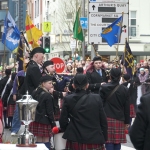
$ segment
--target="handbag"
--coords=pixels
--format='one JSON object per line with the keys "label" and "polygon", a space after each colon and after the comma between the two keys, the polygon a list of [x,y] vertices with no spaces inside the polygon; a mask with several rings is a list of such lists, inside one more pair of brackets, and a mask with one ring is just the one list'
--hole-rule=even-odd
{"label": "handbag", "polygon": [[119,87],[121,85],[117,85],[113,90],[108,96],[106,99],[106,101],[108,101],[116,91]]}

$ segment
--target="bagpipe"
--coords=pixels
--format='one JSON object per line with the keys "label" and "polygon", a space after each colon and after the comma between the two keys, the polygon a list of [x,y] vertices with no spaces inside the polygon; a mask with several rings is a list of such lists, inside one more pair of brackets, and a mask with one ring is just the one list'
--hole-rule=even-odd
{"label": "bagpipe", "polygon": [[57,74],[59,73],[54,73],[53,76],[55,77],[58,87],[57,86],[58,90],[59,91],[63,92],[65,87],[68,87],[72,78],[74,77],[74,75],[69,73],[65,73]]}

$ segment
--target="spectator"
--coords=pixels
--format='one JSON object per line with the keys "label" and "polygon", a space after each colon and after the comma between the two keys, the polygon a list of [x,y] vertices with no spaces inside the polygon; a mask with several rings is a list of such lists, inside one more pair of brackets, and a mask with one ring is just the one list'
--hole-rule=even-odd
{"label": "spectator", "polygon": [[146,90],[145,92],[145,87],[144,83],[146,79],[147,81],[148,77],[149,74],[145,72],[144,68],[140,68],[140,72],[139,77],[140,83],[143,85],[141,87],[142,95],[145,94]]}

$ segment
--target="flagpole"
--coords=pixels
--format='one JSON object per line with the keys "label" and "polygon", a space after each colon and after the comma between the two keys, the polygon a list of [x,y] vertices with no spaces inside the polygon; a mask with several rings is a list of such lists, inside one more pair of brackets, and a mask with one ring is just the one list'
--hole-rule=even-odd
{"label": "flagpole", "polygon": [[[76,41],[76,48],[74,54],[74,67],[73,71],[74,69],[74,75],[75,73],[75,68],[76,64],[75,60],[76,62],[76,57],[77,45],[77,38]],[[80,6],[77,10],[77,0],[76,1],[76,14],[78,10],[79,12]]]}
{"label": "flagpole", "polygon": [[125,42],[124,53],[124,54],[123,67],[123,74],[125,70],[125,62],[126,52],[125,54],[126,50],[126,44],[127,38],[125,38]]}
{"label": "flagpole", "polygon": [[77,38],[76,40],[76,48],[74,54],[74,73],[75,75],[75,71],[76,61],[76,57],[77,45]]}
{"label": "flagpole", "polygon": [[116,60],[118,60],[118,53],[119,47],[119,43],[121,39],[122,32],[122,28],[123,20],[124,12],[122,12],[122,20],[120,26],[120,34],[119,32],[120,35],[118,39],[118,41],[116,51]]}
{"label": "flagpole", "polygon": [[[6,59],[6,37],[4,43],[4,47],[3,60],[3,69],[2,69],[4,73],[5,69],[4,66]],[[6,9],[6,16],[8,16],[8,6]],[[2,78],[4,74],[2,72]],[[7,34],[6,32],[5,34]]]}
{"label": "flagpole", "polygon": [[[24,46],[28,48],[27,52],[28,52],[29,54],[30,50],[29,44],[24,35],[24,32],[22,32],[22,35],[24,39],[23,40],[25,41],[26,45]],[[28,43],[26,43],[26,42],[27,42]],[[27,46],[27,44],[28,44],[28,45]]]}
{"label": "flagpole", "polygon": [[[29,22],[29,18],[27,19],[28,23],[30,32],[32,39],[33,40],[34,40],[33,37],[31,30],[31,28]],[[26,18],[28,14],[28,10],[26,10]],[[33,43],[34,45],[34,42]],[[31,43],[31,45],[32,45],[32,44]]]}
{"label": "flagpole", "polygon": [[94,45],[94,43],[92,43],[93,49],[94,47],[95,56],[98,56],[98,51],[97,53]]}

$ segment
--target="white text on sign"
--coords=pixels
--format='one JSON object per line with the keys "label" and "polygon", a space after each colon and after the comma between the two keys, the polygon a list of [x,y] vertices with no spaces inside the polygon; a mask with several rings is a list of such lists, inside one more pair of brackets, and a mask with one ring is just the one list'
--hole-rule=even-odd
{"label": "white text on sign", "polygon": [[89,15],[92,17],[102,17],[106,18],[104,17],[111,18],[113,17],[114,18],[118,17],[117,18],[119,17],[118,14],[99,14],[93,13]]}
{"label": "white text on sign", "polygon": [[106,3],[108,4],[99,4],[99,6],[100,6],[103,7],[101,6],[106,7],[127,7],[127,4],[112,4]]}
{"label": "white text on sign", "polygon": [[62,69],[64,67],[64,63],[55,63],[54,65],[56,69]]}

